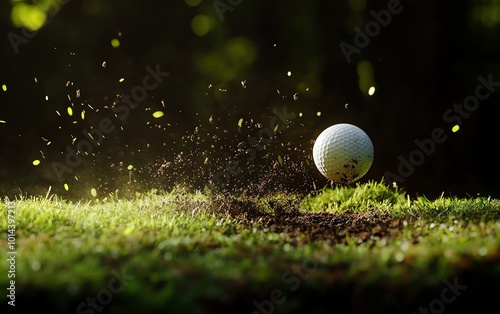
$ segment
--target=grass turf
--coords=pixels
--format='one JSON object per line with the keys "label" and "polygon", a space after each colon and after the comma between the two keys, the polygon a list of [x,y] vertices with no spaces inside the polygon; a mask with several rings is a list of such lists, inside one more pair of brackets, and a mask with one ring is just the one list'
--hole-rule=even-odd
{"label": "grass turf", "polygon": [[[500,200],[484,197],[460,198],[443,196],[432,201],[424,197],[412,197],[381,182],[369,182],[351,187],[326,188],[313,195],[277,194],[259,197],[212,194],[208,191],[195,193],[183,191],[138,193],[134,199],[121,199],[116,195],[74,203],[55,196],[47,198],[21,197],[15,200],[16,259],[15,272],[16,309],[35,306],[47,313],[366,313],[467,313],[493,302],[500,280]],[[0,215],[0,261],[0,288],[10,286],[7,246],[8,211],[6,202]],[[0,299],[4,305],[9,301],[4,288]]]}

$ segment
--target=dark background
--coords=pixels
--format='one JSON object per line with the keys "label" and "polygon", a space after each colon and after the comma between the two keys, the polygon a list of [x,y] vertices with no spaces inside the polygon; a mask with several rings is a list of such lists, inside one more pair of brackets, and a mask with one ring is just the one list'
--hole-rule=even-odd
{"label": "dark background", "polygon": [[[50,11],[44,26],[15,52],[8,38],[9,33],[22,34],[20,25],[14,25],[11,17],[12,3],[4,0],[0,6],[0,23],[3,34],[0,55],[0,85],[6,84],[7,91],[0,90],[0,129],[0,195],[45,195],[48,189],[67,198],[87,198],[94,187],[101,198],[112,192],[124,196],[155,188],[160,190],[182,185],[192,189],[206,188],[239,193],[263,193],[276,190],[310,193],[329,184],[315,168],[311,156],[312,144],[321,131],[332,124],[343,122],[355,124],[367,132],[374,143],[375,157],[371,170],[359,181],[380,180],[387,171],[398,173],[398,156],[407,157],[416,147],[413,140],[428,138],[434,128],[442,128],[449,137],[399,186],[412,194],[436,197],[442,194],[462,196],[481,194],[500,198],[496,149],[499,138],[499,93],[495,92],[464,120],[458,132],[451,133],[452,124],[443,121],[443,112],[473,93],[481,75],[500,82],[499,42],[500,3],[492,1],[402,1],[403,12],[392,16],[390,24],[348,63],[338,45],[343,42],[354,45],[354,26],[362,28],[373,19],[369,12],[386,9],[389,1],[244,1],[225,13],[221,22],[212,1],[203,0],[198,6],[190,6],[184,1],[122,1],[72,0]],[[117,128],[60,182],[52,167],[54,162],[64,162],[66,145],[75,147],[84,129],[89,130],[107,116]],[[170,75],[123,121],[113,116],[111,108],[118,95],[131,93],[147,73],[144,67],[157,65]],[[257,144],[261,128],[269,127],[274,108],[284,110],[296,115],[284,129],[264,141],[268,144],[255,147],[256,155],[251,160],[242,152]],[[203,37],[193,33],[192,22],[200,14],[212,26]],[[212,176],[231,173],[228,161],[237,161],[242,171],[225,177],[226,186],[217,185]],[[366,81],[377,88],[374,96],[367,95]],[[159,109],[166,114],[157,120],[151,114]],[[121,46],[113,48],[110,41],[118,38]],[[75,115],[68,116],[67,106],[72,106]],[[372,77],[366,69],[366,64],[373,69]],[[33,166],[33,160],[41,160],[40,166]],[[85,120],[79,117],[85,108]]]}

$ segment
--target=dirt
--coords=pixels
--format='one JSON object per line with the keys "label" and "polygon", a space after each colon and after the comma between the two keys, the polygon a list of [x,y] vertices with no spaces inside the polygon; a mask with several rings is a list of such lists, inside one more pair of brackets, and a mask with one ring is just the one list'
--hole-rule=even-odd
{"label": "dirt", "polygon": [[359,244],[369,240],[389,239],[400,234],[405,221],[409,222],[413,217],[401,218],[396,218],[390,215],[374,211],[351,213],[312,213],[299,210],[298,204],[289,203],[285,205],[274,202],[269,202],[270,209],[264,209],[255,202],[250,200],[242,200],[229,197],[227,198],[214,200],[213,207],[218,213],[229,216],[245,226],[252,227],[257,224],[262,228],[266,228],[273,232],[286,233],[295,244],[301,244],[316,240],[325,240],[333,243],[345,243],[349,241],[355,241]]}

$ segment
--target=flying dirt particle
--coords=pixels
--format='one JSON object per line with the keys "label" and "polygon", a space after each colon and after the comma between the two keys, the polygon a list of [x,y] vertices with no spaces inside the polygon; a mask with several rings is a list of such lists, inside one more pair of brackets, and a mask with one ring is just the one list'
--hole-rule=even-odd
{"label": "flying dirt particle", "polygon": [[299,95],[300,94],[296,93],[293,95],[293,100],[298,100],[299,99]]}
{"label": "flying dirt particle", "polygon": [[247,80],[243,80],[242,82],[241,80],[241,84],[243,88],[247,88],[246,81]]}
{"label": "flying dirt particle", "polygon": [[349,104],[347,102],[345,105],[345,109],[348,109]]}
{"label": "flying dirt particle", "polygon": [[289,78],[292,74],[292,72],[290,71],[289,72],[288,70],[287,75]]}
{"label": "flying dirt particle", "polygon": [[101,65],[103,68],[106,68],[107,64],[106,61],[103,61]]}

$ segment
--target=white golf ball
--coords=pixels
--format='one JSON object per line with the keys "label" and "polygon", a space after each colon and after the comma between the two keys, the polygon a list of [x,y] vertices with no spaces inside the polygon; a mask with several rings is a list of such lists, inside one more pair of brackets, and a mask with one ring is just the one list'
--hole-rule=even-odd
{"label": "white golf ball", "polygon": [[325,177],[336,183],[347,184],[358,180],[366,174],[372,165],[374,156],[374,150],[372,142],[368,135],[360,128],[351,124],[341,123],[329,127],[322,132],[315,141],[313,148],[313,158],[317,168]]}

